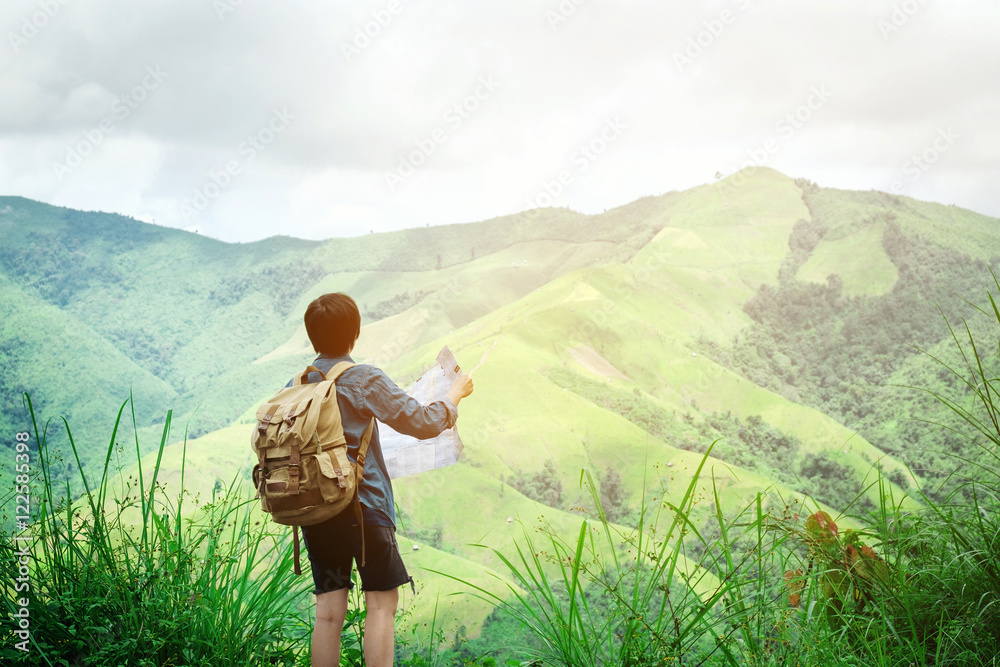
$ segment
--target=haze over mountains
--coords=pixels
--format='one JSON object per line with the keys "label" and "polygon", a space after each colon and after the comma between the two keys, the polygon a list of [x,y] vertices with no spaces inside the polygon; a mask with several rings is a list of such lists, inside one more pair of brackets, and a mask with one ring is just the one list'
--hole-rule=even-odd
{"label": "haze over mountains", "polygon": [[[465,370],[474,370],[476,393],[462,404],[459,428],[467,449],[458,466],[395,482],[406,533],[423,547],[407,564],[454,572],[487,583],[499,564],[474,542],[510,549],[523,521],[543,513],[557,530],[575,531],[590,505],[579,485],[581,467],[593,471],[617,520],[629,525],[642,501],[678,493],[702,451],[718,439],[710,465],[732,504],[771,488],[800,503],[806,496],[834,510],[864,506],[863,481],[878,464],[900,497],[914,484],[940,484],[949,452],[965,453],[945,431],[912,422],[912,417],[948,419],[927,397],[894,384],[953,390],[958,383],[913,345],[951,360],[950,334],[941,314],[966,317],[976,332],[976,311],[962,299],[980,304],[1000,262],[999,221],[962,209],[882,193],[829,190],[758,167],[709,185],[642,199],[591,217],[563,209],[538,209],[482,222],[313,242],[278,236],[250,244],[230,244],[117,216],[62,209],[16,197],[0,197],[0,294],[5,314],[0,335],[3,432],[26,429],[19,393],[29,391],[37,414],[47,418],[66,416],[89,469],[100,468],[119,406],[131,393],[143,451],[154,448],[166,410],[173,409],[172,442],[189,435],[186,486],[205,495],[246,469],[250,411],[313,358],[300,318],[308,301],[323,292],[344,290],[358,300],[364,324],[354,359],[379,364],[404,386],[448,343]],[[169,471],[180,455],[174,447],[164,459],[168,490],[180,480]],[[429,574],[425,579],[446,592],[456,586]],[[481,608],[457,608],[475,623]]]}

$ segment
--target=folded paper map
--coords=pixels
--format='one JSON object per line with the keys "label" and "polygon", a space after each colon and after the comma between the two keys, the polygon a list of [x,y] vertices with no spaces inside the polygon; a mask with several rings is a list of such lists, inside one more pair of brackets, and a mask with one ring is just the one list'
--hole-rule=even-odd
{"label": "folded paper map", "polygon": [[[422,440],[400,433],[379,421],[379,439],[390,478],[397,478],[444,467],[457,463],[463,447],[457,428],[447,429],[435,438]],[[455,378],[462,372],[451,350],[446,345],[437,356],[437,364],[428,370],[412,385],[405,390],[422,404],[444,399]]]}

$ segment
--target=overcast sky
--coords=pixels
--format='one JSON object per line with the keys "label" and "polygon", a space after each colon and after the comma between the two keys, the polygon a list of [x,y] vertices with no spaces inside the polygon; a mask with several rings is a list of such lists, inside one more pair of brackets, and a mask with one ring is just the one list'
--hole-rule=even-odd
{"label": "overcast sky", "polygon": [[550,203],[593,214],[647,195],[689,188],[754,162],[831,187],[895,191],[1000,217],[1000,3],[996,0],[851,0],[728,0],[717,2],[561,0],[538,1],[322,0],[4,0],[0,13],[0,192],[74,208],[115,212],[232,241],[251,241],[279,233],[317,239],[433,224],[477,221]]}

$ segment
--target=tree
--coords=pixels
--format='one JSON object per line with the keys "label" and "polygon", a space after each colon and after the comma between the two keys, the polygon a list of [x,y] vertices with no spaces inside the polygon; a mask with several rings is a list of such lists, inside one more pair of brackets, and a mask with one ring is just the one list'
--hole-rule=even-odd
{"label": "tree", "polygon": [[554,461],[550,459],[545,461],[541,471],[529,474],[523,473],[516,476],[511,482],[511,486],[524,495],[536,501],[555,508],[559,508],[563,506],[562,485],[556,473]]}
{"label": "tree", "polygon": [[600,500],[606,515],[609,521],[619,521],[627,514],[627,493],[620,475],[610,464],[600,476]]}

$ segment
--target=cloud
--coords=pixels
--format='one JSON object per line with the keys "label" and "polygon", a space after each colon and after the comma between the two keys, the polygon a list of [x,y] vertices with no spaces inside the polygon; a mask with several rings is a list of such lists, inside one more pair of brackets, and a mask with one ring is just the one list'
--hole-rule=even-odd
{"label": "cloud", "polygon": [[[22,35],[44,3],[14,0],[0,10],[9,49],[1,55],[0,85],[9,101],[0,108],[0,170],[7,192],[63,205],[114,211],[183,228],[196,224],[206,233],[229,240],[251,240],[280,232],[317,239],[418,225],[478,220],[522,209],[612,117],[624,119],[629,129],[561,191],[556,203],[592,212],[616,206],[636,197],[711,181],[715,172],[740,166],[770,138],[781,140],[766,164],[829,186],[886,189],[914,152],[923,150],[939,128],[951,126],[963,137],[912,184],[907,194],[956,203],[998,216],[997,167],[1000,52],[993,48],[1000,13],[980,2],[846,2],[823,6],[780,0],[728,0],[682,6],[659,2],[574,1],[483,3],[431,3],[403,0],[262,3],[153,0],[139,4],[67,0],[28,38]],[[281,109],[295,117],[193,218],[183,215],[185,201],[204,188]],[[110,115],[116,126],[79,166],[59,179],[52,167]],[[143,85],[151,67],[167,74],[124,118],[114,118],[115,104]],[[779,123],[806,103],[817,85],[832,93],[790,136]],[[395,188],[386,179],[430,140],[434,150]],[[499,83],[495,90],[464,109],[485,77]]]}

